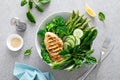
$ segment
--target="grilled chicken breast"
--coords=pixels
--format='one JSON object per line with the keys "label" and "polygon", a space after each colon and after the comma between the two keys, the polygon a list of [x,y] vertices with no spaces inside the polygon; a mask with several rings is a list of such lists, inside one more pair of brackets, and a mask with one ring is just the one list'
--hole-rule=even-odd
{"label": "grilled chicken breast", "polygon": [[46,32],[44,42],[46,46],[47,51],[48,51],[50,56],[53,61],[58,62],[63,60],[65,58],[61,57],[58,53],[63,49],[63,41],[55,34],[51,32]]}

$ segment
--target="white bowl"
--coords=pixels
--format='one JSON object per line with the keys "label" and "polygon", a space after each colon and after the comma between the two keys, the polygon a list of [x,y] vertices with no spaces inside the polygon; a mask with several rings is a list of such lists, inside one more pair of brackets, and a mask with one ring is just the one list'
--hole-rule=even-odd
{"label": "white bowl", "polygon": [[[7,39],[7,45],[8,49],[10,49],[12,51],[16,51],[20,50],[23,46],[23,39],[20,35],[16,34],[11,34]],[[21,42],[19,47],[14,48],[14,46],[13,48],[10,41],[14,38],[19,38]]]}
{"label": "white bowl", "polygon": [[[53,18],[57,17],[57,16],[62,16],[67,21],[71,15],[71,12],[58,12],[58,13],[55,13],[47,17],[46,19],[44,19],[39,26],[36,33],[36,36],[35,36],[35,45],[36,45],[36,48],[41,59],[43,57],[41,56],[41,50],[40,50],[41,46],[40,46],[40,41],[39,38],[38,38],[37,33],[41,29],[45,28],[46,23],[49,22],[53,20]],[[97,51],[97,49],[100,49],[98,48],[98,45],[95,45],[95,47],[94,46],[92,46],[95,49],[95,52],[94,53],[96,53],[96,54],[94,54],[96,58],[99,60],[100,54],[98,53],[98,54],[96,52]],[[49,65],[51,66],[52,65],[47,63]],[[43,60],[46,63],[45,61]],[[98,51],[99,52],[99,51]],[[67,68],[68,69],[68,68]]]}
{"label": "white bowl", "polygon": [[[74,70],[71,72],[67,72],[65,68],[65,70],[51,70],[51,69],[47,71],[51,71],[56,78],[58,80],[77,80],[77,78],[85,74],[86,72],[87,71],[92,67],[85,64],[83,64],[83,66],[78,70]],[[50,21],[57,16],[61,16],[66,20],[68,20],[71,14],[71,12],[57,12],[59,13],[55,13],[49,16],[41,22],[37,30],[35,38],[35,42],[36,48],[41,59],[42,59],[41,53],[41,49],[40,51],[41,48],[40,43],[39,37],[38,39],[37,33],[40,29],[45,28],[45,24]],[[100,49],[101,47],[100,42],[102,38],[101,31],[100,33],[95,40],[95,41],[92,46],[93,49],[95,50],[93,54],[92,55],[96,57],[97,60],[100,60]],[[44,62],[50,66],[52,65],[47,63],[46,63],[43,59]]]}

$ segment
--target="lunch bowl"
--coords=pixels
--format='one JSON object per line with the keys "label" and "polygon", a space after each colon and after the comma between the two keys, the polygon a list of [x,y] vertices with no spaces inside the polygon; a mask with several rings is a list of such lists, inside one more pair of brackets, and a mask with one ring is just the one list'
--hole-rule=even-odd
{"label": "lunch bowl", "polygon": [[[57,76],[57,80],[63,79],[68,80],[74,80],[81,76],[87,71],[91,68],[92,65],[89,65],[83,64],[81,68],[77,70],[74,70],[70,72],[66,71],[70,68],[63,69],[65,70],[57,70],[57,71],[52,69],[49,70],[51,71],[52,70],[53,74]],[[35,39],[35,43],[37,51],[41,59],[42,59],[41,52],[40,40],[39,39],[37,35],[37,34],[40,29],[44,29],[47,22],[49,22],[54,18],[58,16],[60,16],[64,18],[66,20],[68,20],[70,16],[72,13],[70,12],[56,12],[58,13],[54,13],[50,15],[42,21],[38,27],[38,28],[36,32]],[[102,41],[99,41],[103,38],[101,38],[101,34],[99,34],[99,29],[97,29],[98,31],[98,35],[94,41],[91,47],[92,48],[95,50],[93,54],[92,54],[97,60],[98,62],[100,59],[100,55],[101,57],[100,51],[102,44],[101,46]],[[41,61],[45,62],[45,63],[50,66],[53,64],[51,63],[47,63],[43,60]],[[58,76],[59,74],[59,78]]]}

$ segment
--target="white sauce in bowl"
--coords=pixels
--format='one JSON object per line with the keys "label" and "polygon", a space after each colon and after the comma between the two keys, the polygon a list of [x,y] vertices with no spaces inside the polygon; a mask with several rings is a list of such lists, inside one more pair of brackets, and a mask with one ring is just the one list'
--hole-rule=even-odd
{"label": "white sauce in bowl", "polygon": [[23,39],[20,35],[16,34],[14,34],[10,35],[7,39],[7,47],[12,51],[17,51],[21,49],[23,45]]}

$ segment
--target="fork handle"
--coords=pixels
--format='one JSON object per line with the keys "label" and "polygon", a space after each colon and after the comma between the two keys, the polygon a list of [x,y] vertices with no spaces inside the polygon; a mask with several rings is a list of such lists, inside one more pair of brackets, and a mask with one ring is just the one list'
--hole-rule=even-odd
{"label": "fork handle", "polygon": [[90,73],[96,68],[97,64],[94,64],[90,69],[90,70],[86,72],[83,76],[77,79],[78,80],[85,80]]}

